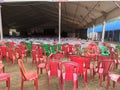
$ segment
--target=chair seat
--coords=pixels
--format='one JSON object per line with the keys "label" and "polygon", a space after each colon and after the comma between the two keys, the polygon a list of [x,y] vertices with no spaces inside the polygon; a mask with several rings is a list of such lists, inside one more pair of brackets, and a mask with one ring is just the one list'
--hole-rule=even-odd
{"label": "chair seat", "polygon": [[0,76],[0,81],[6,80],[6,79],[10,78],[10,74],[6,73],[1,73]]}
{"label": "chair seat", "polygon": [[46,56],[40,56],[40,60],[42,60],[46,59]]}
{"label": "chair seat", "polygon": [[112,80],[116,82],[117,82],[117,81],[120,77],[120,75],[114,74],[109,74],[109,76],[111,79]]}
{"label": "chair seat", "polygon": [[[61,75],[61,71],[59,69],[58,71],[58,77],[62,76]],[[51,76],[51,73],[49,69],[48,74],[48,76]]]}
{"label": "chair seat", "polygon": [[99,72],[97,67],[95,70],[95,72],[103,73],[103,68],[99,68]]}
{"label": "chair seat", "polygon": [[93,69],[94,67],[94,65],[92,64],[90,64],[90,69]]}
{"label": "chair seat", "polygon": [[46,65],[46,63],[40,63],[38,66],[38,68],[44,68]]}
{"label": "chair seat", "polygon": [[27,80],[33,80],[37,78],[38,78],[38,77],[37,73],[26,73],[25,75],[27,78]]}
{"label": "chair seat", "polygon": [[[74,81],[78,80],[78,77],[76,73],[73,73],[73,79]],[[62,76],[65,81],[65,76],[66,76],[64,72],[62,75]]]}
{"label": "chair seat", "polygon": [[0,64],[0,69],[1,69],[5,66],[3,64]]}

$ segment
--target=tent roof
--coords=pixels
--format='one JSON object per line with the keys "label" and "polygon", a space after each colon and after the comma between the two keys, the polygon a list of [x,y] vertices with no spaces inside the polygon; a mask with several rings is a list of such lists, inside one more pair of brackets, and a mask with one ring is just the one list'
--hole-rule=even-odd
{"label": "tent roof", "polygon": [[[56,2],[19,2],[9,2],[5,3],[1,3],[2,7],[3,26],[19,28],[27,28],[39,25],[42,27],[50,26],[54,27],[58,27],[58,3]],[[82,1],[80,2],[62,2],[62,28],[67,27],[76,29],[81,28],[87,28],[93,25],[94,24],[99,24],[103,22],[105,20],[107,21],[113,18],[120,16],[120,8],[119,6],[120,2],[118,1]]]}

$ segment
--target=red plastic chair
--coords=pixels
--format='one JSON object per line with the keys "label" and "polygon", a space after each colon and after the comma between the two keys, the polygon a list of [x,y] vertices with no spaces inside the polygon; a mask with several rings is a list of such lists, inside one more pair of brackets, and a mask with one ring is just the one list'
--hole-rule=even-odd
{"label": "red plastic chair", "polygon": [[25,90],[23,89],[24,81],[29,81],[33,80],[34,82],[35,87],[36,85],[36,90],[38,90],[38,77],[37,73],[31,72],[32,73],[26,72],[26,69],[25,69],[23,61],[20,59],[19,58],[18,63],[21,73],[22,80],[21,83],[21,90]]}
{"label": "red plastic chair", "polygon": [[86,60],[88,60],[83,57],[75,56],[72,57],[70,57],[71,61],[75,62],[79,64],[79,72],[78,73],[83,76],[84,83],[84,87],[86,87],[87,77],[87,68],[85,68],[89,66],[86,66]]}
{"label": "red plastic chair", "polygon": [[41,46],[38,44],[32,44],[32,50],[37,49]]}
{"label": "red plastic chair", "polygon": [[6,85],[8,88],[8,90],[10,90],[10,74],[6,73],[0,73],[0,83],[2,81],[6,81]]}
{"label": "red plastic chair", "polygon": [[27,53],[28,51],[26,45],[22,43],[21,42],[18,46],[17,44],[17,49],[19,50],[17,50],[21,59],[24,60],[25,57],[27,62],[27,55],[28,57]]}
{"label": "red plastic chair", "polygon": [[66,56],[68,53],[68,45],[62,45],[62,54]]}
{"label": "red plastic chair", "polygon": [[87,52],[88,56],[95,57],[96,55],[96,45],[92,44],[91,43],[88,47],[88,48]]}
{"label": "red plastic chair", "polygon": [[99,75],[100,82],[100,86],[102,86],[102,81],[106,79],[104,78],[109,74],[107,73],[111,70],[111,66],[113,69],[114,65],[114,61],[110,59],[106,59],[99,61],[97,66],[98,67],[94,69],[94,77],[97,72]]}
{"label": "red plastic chair", "polygon": [[36,63],[37,71],[38,75],[40,70],[41,73],[42,75],[42,69],[46,68],[46,63],[47,57],[44,50],[40,48],[36,51]]}
{"label": "red plastic chair", "polygon": [[[66,81],[72,81],[74,85],[74,90],[76,90],[78,88],[78,69],[79,69],[79,64],[76,63],[74,62],[71,62],[71,61],[70,62],[63,62],[61,63],[61,72],[62,72],[62,90],[64,90],[64,83],[65,83],[65,79]],[[64,70],[65,70],[65,71]],[[64,72],[63,71],[64,71]]]}
{"label": "red plastic chair", "polygon": [[39,57],[40,62],[44,61],[45,59],[46,61],[46,56],[47,58],[46,54],[45,50],[44,50],[41,48],[40,47],[37,51],[37,53]]}
{"label": "red plastic chair", "polygon": [[0,48],[2,51],[2,61],[6,55],[6,48],[8,47],[4,46],[0,46]]}
{"label": "red plastic chair", "polygon": [[11,48],[7,47],[6,60],[8,63],[8,60],[11,60],[13,65],[14,65],[16,58],[16,52],[12,49],[14,48]]}
{"label": "red plastic chair", "polygon": [[46,70],[47,68],[48,81],[48,89],[50,89],[50,78],[53,77],[57,77],[59,80],[59,82],[58,85],[60,89],[61,77],[61,72],[59,68],[59,63],[60,65],[59,61],[57,61],[49,60],[47,63]]}
{"label": "red plastic chair", "polygon": [[32,56],[32,64],[36,62],[36,58],[38,57],[36,54],[36,50],[32,50],[31,52]]}
{"label": "red plastic chair", "polygon": [[68,45],[68,54],[74,54],[75,53],[74,46],[75,45]]}

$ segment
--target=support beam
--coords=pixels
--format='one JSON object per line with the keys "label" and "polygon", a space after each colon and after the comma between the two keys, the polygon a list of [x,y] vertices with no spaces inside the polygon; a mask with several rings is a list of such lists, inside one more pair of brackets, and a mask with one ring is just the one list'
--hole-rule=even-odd
{"label": "support beam", "polygon": [[59,2],[59,43],[61,43],[61,2]]}
{"label": "support beam", "polygon": [[2,41],[3,39],[3,34],[2,25],[2,21],[1,10],[2,6],[0,6],[0,36]]}
{"label": "support beam", "polygon": [[102,36],[102,37],[101,41],[104,42],[105,33],[105,29],[106,23],[104,20],[103,25]]}

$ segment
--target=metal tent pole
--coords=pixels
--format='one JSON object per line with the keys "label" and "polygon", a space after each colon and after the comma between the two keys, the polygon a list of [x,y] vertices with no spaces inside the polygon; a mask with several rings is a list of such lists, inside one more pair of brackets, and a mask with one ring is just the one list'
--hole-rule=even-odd
{"label": "metal tent pole", "polygon": [[2,6],[0,6],[0,34],[1,40],[3,40],[3,36],[2,23],[2,19],[1,10]]}
{"label": "metal tent pole", "polygon": [[61,43],[61,2],[59,2],[59,43]]}
{"label": "metal tent pole", "polygon": [[93,23],[92,35],[92,40],[94,40],[94,25]]}
{"label": "metal tent pole", "polygon": [[106,23],[104,20],[103,25],[102,36],[102,37],[101,41],[104,42],[105,33],[105,29]]}

